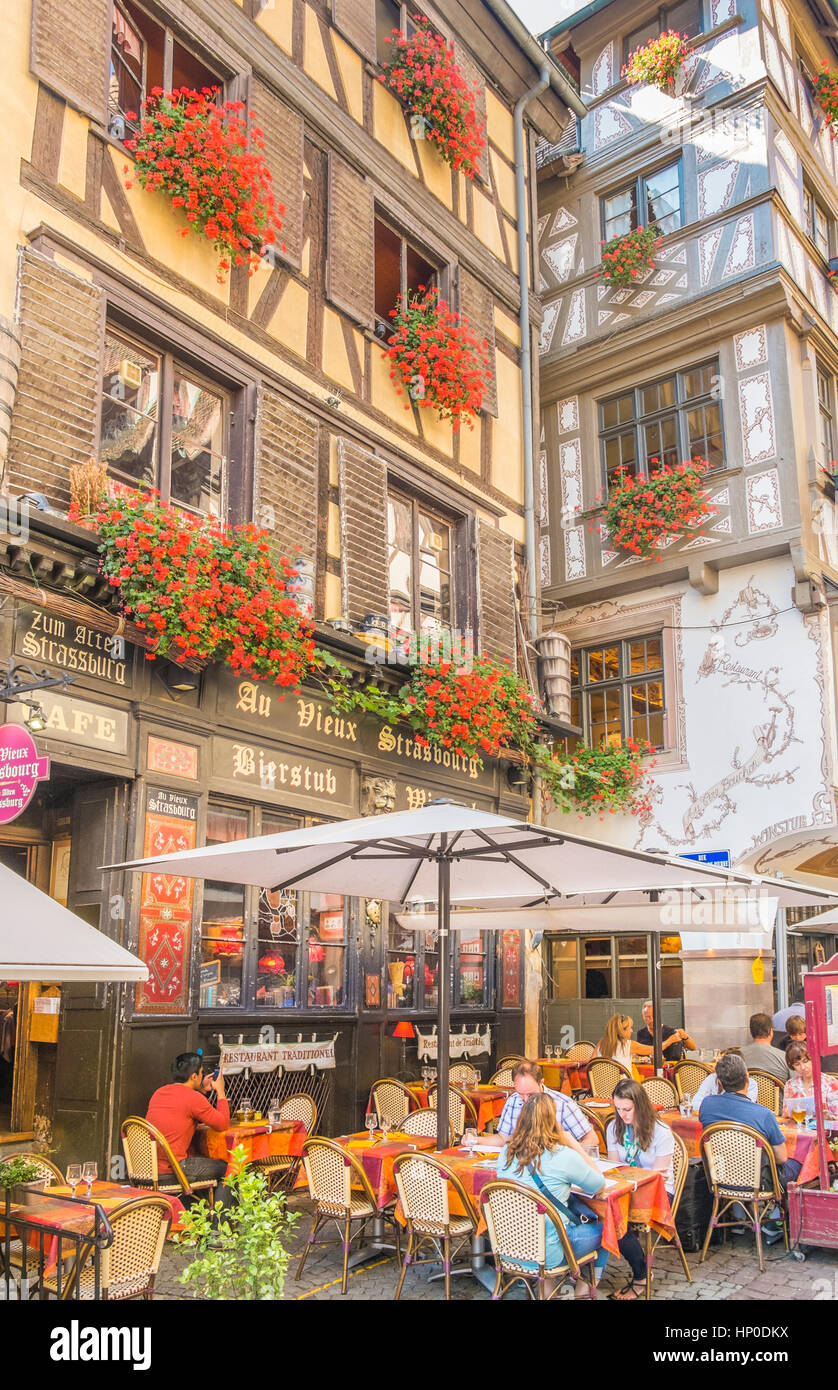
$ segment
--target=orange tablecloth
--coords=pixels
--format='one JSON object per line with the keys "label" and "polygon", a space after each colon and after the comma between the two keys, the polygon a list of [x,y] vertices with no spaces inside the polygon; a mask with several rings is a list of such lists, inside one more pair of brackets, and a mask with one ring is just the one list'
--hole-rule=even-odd
{"label": "orange tablecloth", "polygon": [[[58,1254],[59,1233],[85,1235],[93,1233],[95,1221],[94,1204],[100,1207],[106,1215],[126,1202],[149,1197],[151,1190],[101,1181],[92,1184],[91,1204],[87,1205],[87,1185],[82,1183],[77,1190],[79,1197],[85,1200],[85,1206],[54,1199],[73,1196],[70,1186],[54,1186],[49,1189],[50,1196],[41,1198],[35,1194],[25,1206],[11,1206],[10,1216],[16,1212],[22,1218],[55,1233],[49,1242],[44,1241],[45,1257],[45,1272],[49,1275],[54,1269]],[[172,1221],[170,1232],[178,1229],[185,1208],[179,1198],[169,1193],[158,1193],[170,1204]],[[27,1231],[27,1242],[33,1250],[39,1250],[42,1238],[37,1231]],[[5,1223],[0,1221],[0,1240],[5,1239]],[[67,1245],[67,1253],[76,1253]]]}
{"label": "orange tablecloth", "polygon": [[[428,1104],[428,1091],[423,1082],[410,1082],[406,1085],[414,1098],[417,1108],[427,1108]],[[372,1108],[370,1103],[368,1110]]]}
{"label": "orange tablecloth", "polygon": [[664,1182],[664,1175],[658,1171],[620,1166],[610,1171],[605,1177],[620,1179],[618,1185],[610,1189],[604,1198],[594,1198],[579,1194],[586,1203],[590,1205],[603,1222],[603,1247],[612,1253],[619,1254],[618,1240],[626,1233],[630,1222],[649,1225],[667,1239],[671,1239],[676,1231]]}
{"label": "orange tablecloth", "polygon": [[[478,1115],[478,1127],[481,1132],[493,1118],[498,1118],[502,1112],[507,1099],[515,1088],[511,1087],[483,1084],[476,1086],[461,1086],[457,1085],[453,1087],[470,1100]],[[428,1092],[422,1083],[408,1083],[408,1087],[420,1107],[428,1107]]]}
{"label": "orange tablecloth", "polygon": [[232,1156],[234,1149],[240,1145],[245,1149],[246,1162],[278,1156],[300,1156],[307,1134],[305,1126],[300,1121],[282,1121],[279,1126],[271,1126],[263,1121],[237,1125],[221,1133],[201,1126],[195,1133],[195,1146],[198,1153],[211,1158],[225,1160],[228,1164],[225,1180],[237,1172]]}
{"label": "orange tablecloth", "polygon": [[[463,1186],[468,1197],[472,1202],[473,1210],[480,1220],[479,1194],[483,1187],[496,1177],[496,1169],[494,1165],[487,1167],[482,1166],[487,1155],[485,1150],[476,1156],[469,1155],[463,1148],[455,1148],[436,1152],[437,1156],[455,1171]],[[463,1216],[467,1214],[457,1191],[449,1186],[449,1208],[451,1215]],[[399,1202],[396,1207],[395,1216],[404,1225],[404,1219]],[[480,1230],[485,1230],[485,1223],[481,1221]]]}
{"label": "orange tablecloth", "polygon": [[401,1154],[412,1151],[427,1151],[435,1149],[435,1140],[432,1136],[395,1135],[386,1142],[370,1140],[369,1134],[362,1132],[338,1137],[334,1140],[360,1161],[375,1195],[379,1209],[385,1207],[396,1195],[393,1167],[394,1160]]}

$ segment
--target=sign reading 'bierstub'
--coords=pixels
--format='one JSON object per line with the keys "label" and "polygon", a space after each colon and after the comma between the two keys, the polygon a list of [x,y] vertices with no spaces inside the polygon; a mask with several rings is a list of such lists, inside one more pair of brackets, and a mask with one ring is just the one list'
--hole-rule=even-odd
{"label": "sign reading 'bierstub'", "polygon": [[48,757],[39,755],[34,741],[28,730],[23,726],[7,723],[0,726],[0,824],[8,824],[22,814],[31,802],[39,781],[48,780],[50,773],[50,762]]}

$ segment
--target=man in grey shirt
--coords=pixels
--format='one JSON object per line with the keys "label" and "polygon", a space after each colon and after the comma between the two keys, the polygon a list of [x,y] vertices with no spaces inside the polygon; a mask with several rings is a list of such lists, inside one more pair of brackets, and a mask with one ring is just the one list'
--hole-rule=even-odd
{"label": "man in grey shirt", "polygon": [[782,1083],[786,1082],[790,1075],[784,1052],[772,1046],[773,1022],[771,1017],[763,1013],[757,1013],[750,1017],[749,1026],[752,1042],[741,1049],[742,1056],[749,1071],[756,1069],[767,1073]]}

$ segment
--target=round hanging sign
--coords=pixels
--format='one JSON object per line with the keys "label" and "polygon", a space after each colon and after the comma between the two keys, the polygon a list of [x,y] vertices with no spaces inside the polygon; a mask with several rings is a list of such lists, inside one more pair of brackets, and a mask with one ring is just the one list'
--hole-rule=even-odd
{"label": "round hanging sign", "polygon": [[34,796],[38,782],[50,778],[50,759],[46,756],[40,756],[36,745],[30,733],[24,726],[7,723],[0,726],[0,825],[8,824],[24,812]]}

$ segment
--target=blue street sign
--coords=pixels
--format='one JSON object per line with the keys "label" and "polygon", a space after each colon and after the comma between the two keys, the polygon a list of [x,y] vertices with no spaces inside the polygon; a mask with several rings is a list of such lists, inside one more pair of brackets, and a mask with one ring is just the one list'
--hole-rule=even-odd
{"label": "blue street sign", "polygon": [[714,865],[727,868],[731,867],[730,851],[726,850],[718,850],[716,851],[710,851],[691,853],[681,853],[679,857],[695,861],[703,864]]}

